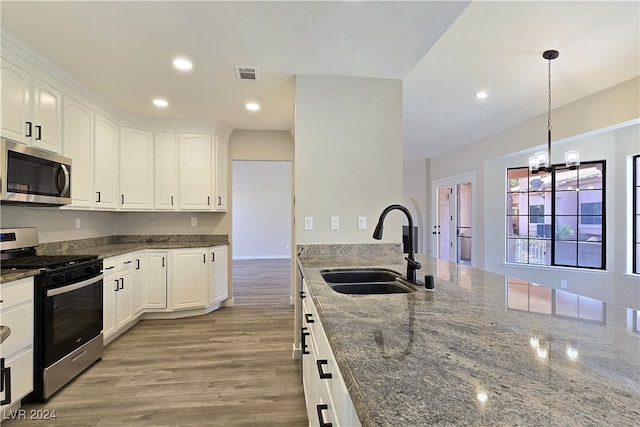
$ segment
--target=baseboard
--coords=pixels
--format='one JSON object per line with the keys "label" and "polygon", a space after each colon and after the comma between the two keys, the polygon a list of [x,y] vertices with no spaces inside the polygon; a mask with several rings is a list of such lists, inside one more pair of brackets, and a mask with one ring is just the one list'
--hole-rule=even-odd
{"label": "baseboard", "polygon": [[293,345],[293,349],[292,356],[293,360],[300,360],[302,356],[302,351],[300,347],[296,348],[295,342]]}

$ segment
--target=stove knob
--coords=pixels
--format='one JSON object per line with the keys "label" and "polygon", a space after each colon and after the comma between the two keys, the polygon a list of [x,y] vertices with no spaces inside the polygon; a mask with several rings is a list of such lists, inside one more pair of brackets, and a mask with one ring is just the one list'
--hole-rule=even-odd
{"label": "stove knob", "polygon": [[68,272],[64,274],[64,277],[66,281],[70,281],[74,278],[73,277],[72,273]]}
{"label": "stove knob", "polygon": [[88,274],[92,274],[96,272],[94,266],[88,266],[83,270]]}
{"label": "stove knob", "polygon": [[55,283],[59,283],[63,281],[64,279],[64,278],[63,274],[57,274],[53,276],[53,280]]}

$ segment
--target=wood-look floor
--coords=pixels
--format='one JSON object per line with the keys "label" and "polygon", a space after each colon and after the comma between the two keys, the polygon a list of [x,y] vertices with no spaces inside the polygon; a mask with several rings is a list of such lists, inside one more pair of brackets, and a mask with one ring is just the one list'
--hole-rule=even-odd
{"label": "wood-look floor", "polygon": [[27,419],[34,409],[55,410],[56,422],[37,420],[6,420],[1,423],[7,426],[101,426],[105,425],[148,426],[308,426],[302,386],[299,361],[292,360],[293,307],[289,304],[290,286],[290,260],[234,261],[234,288],[235,306],[223,308],[205,316],[175,320],[143,320],[106,348],[102,359],[56,394],[45,405],[25,404]]}

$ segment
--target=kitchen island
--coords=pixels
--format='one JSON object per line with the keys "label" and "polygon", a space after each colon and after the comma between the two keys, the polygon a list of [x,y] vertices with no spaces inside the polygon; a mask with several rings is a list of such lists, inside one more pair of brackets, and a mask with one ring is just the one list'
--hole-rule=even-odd
{"label": "kitchen island", "polygon": [[420,256],[416,259],[424,265],[417,275],[432,274],[435,278],[435,292],[419,288],[415,293],[376,295],[347,295],[334,292],[319,274],[324,269],[379,267],[404,272],[405,266],[401,256],[305,256],[298,258],[298,263],[327,336],[362,426],[497,425],[633,426],[640,421],[640,334],[638,330],[637,311],[460,265]]}

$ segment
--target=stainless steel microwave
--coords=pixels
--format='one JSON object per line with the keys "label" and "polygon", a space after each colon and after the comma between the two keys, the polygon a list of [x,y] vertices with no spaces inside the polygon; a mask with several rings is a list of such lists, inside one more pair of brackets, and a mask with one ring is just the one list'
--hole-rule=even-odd
{"label": "stainless steel microwave", "polygon": [[71,168],[72,160],[63,156],[4,139],[0,139],[1,148],[0,153],[0,164],[2,168],[0,178],[0,202],[5,203],[26,203],[38,205],[63,205],[71,203]]}

